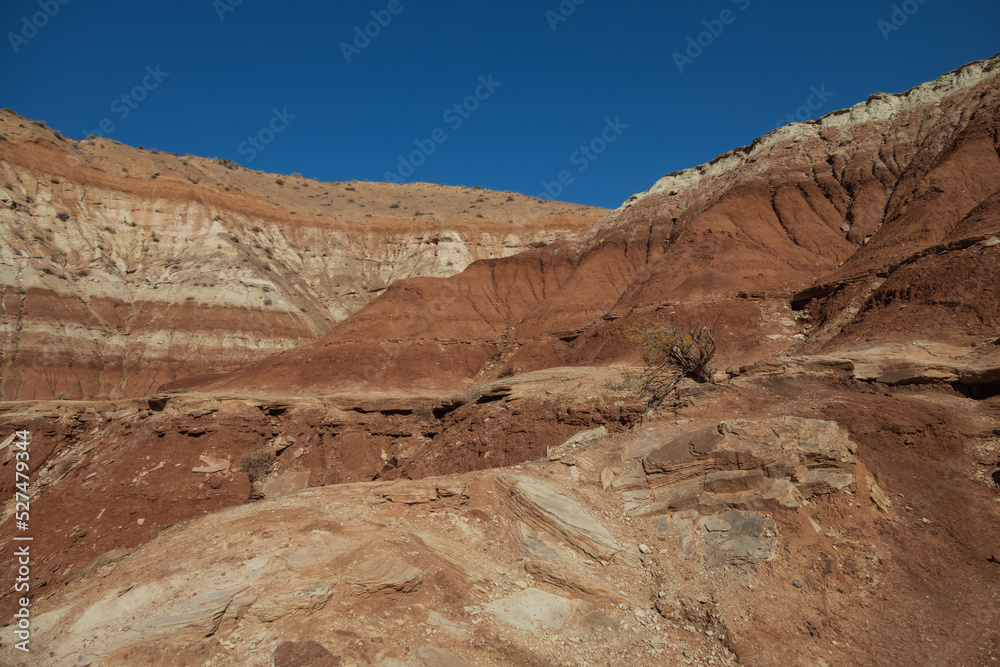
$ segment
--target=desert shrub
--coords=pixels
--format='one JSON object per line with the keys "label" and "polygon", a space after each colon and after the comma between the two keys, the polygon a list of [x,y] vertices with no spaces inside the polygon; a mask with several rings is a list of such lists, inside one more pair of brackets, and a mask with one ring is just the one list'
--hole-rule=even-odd
{"label": "desert shrub", "polygon": [[660,408],[670,397],[675,397],[681,380],[686,377],[699,382],[711,382],[713,374],[712,361],[716,352],[716,341],[711,327],[698,324],[689,328],[681,328],[662,318],[645,320],[623,327],[619,333],[625,340],[637,346],[641,352],[643,367],[638,373],[626,375],[625,381],[633,391],[646,401],[648,409]]}
{"label": "desert shrub", "polygon": [[240,463],[239,470],[247,474],[251,483],[252,484],[263,478],[269,471],[274,455],[272,450],[268,447],[262,447],[248,453],[241,459]]}
{"label": "desert shrub", "polygon": [[69,400],[69,396],[67,393],[63,392],[58,392],[60,393],[56,393],[53,397],[54,400]]}
{"label": "desert shrub", "polygon": [[510,377],[516,374],[515,368],[512,362],[508,362],[499,368],[497,377],[500,379]]}
{"label": "desert shrub", "polygon": [[458,392],[451,397],[451,401],[453,404],[462,405],[475,401],[478,397],[482,390],[482,386],[476,383],[473,383]]}
{"label": "desert shrub", "polygon": [[283,179],[279,178],[278,177],[275,181],[276,184],[280,186],[283,186],[285,181]]}

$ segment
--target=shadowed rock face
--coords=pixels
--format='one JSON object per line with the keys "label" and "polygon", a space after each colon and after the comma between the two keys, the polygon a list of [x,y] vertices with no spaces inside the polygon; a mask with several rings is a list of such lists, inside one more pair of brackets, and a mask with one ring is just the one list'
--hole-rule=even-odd
{"label": "shadowed rock face", "polygon": [[152,393],[160,385],[179,377],[228,371],[253,360],[318,339],[397,280],[415,276],[451,276],[475,260],[506,256],[556,241],[593,223],[605,213],[603,209],[544,201],[515,194],[426,184],[332,183],[252,172],[230,162],[136,150],[106,139],[69,141],[6,110],[0,113],[0,295],[2,301],[0,395],[4,399],[51,398],[59,393],[77,399],[133,397]]}
{"label": "shadowed rock face", "polygon": [[274,357],[203,387],[214,389],[295,387],[301,393],[320,393],[346,386],[456,389],[482,372],[510,363],[523,370],[556,365],[606,364],[627,356],[615,331],[625,322],[655,314],[716,325],[722,364],[742,363],[797,346],[814,350],[848,341],[931,339],[968,344],[994,335],[1000,325],[998,219],[997,191],[1000,186],[1000,59],[976,63],[901,95],[874,95],[868,101],[813,122],[784,127],[700,167],[669,175],[601,221],[589,237],[566,241],[511,257],[474,263],[461,274],[444,280],[401,280],[315,345]]}

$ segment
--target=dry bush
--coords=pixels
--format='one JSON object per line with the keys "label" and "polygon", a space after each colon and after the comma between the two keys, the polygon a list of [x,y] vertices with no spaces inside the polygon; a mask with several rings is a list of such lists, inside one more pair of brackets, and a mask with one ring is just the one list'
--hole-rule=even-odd
{"label": "dry bush", "polygon": [[681,380],[686,377],[703,383],[712,381],[713,371],[711,363],[716,351],[716,341],[711,327],[698,324],[689,328],[681,328],[663,318],[645,320],[623,327],[620,333],[625,340],[638,346],[642,355],[643,369],[637,373],[626,373],[624,380],[641,398],[645,399],[648,408],[655,410],[676,394]]}
{"label": "dry bush", "polygon": [[508,362],[499,368],[497,375],[497,379],[504,379],[516,375],[516,370],[513,362]]}
{"label": "dry bush", "polygon": [[248,474],[249,479],[252,484],[263,478],[269,472],[274,455],[274,453],[271,448],[265,446],[248,453],[240,460],[239,470]]}
{"label": "dry bush", "polygon": [[477,383],[473,383],[451,397],[451,403],[459,405],[463,405],[475,401],[478,397],[482,390],[482,385]]}

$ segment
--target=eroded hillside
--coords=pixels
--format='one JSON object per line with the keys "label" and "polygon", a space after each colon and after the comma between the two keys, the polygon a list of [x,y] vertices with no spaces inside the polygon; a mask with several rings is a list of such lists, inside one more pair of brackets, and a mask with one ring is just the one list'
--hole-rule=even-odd
{"label": "eroded hillside", "polygon": [[0,393],[6,399],[66,397],[87,399],[141,396],[178,377],[223,372],[279,351],[314,341],[399,279],[417,276],[448,276],[459,272],[474,260],[507,256],[562,239],[601,218],[604,210],[473,188],[357,182],[335,183],[250,171],[232,162],[134,149],[103,138],[74,142],[8,111],[0,112],[0,279],[2,298]]}
{"label": "eroded hillside", "polygon": [[[32,433],[30,498],[34,531],[33,626],[47,653],[38,664],[375,665],[382,667],[462,667],[470,665],[986,665],[1000,659],[1000,459],[1000,56],[964,67],[900,95],[883,94],[814,122],[783,127],[706,165],[667,176],[599,221],[586,210],[563,215],[588,229],[506,257],[484,255],[456,274],[398,279],[343,321],[309,330],[320,339],[206,378],[177,372],[156,395],[108,401],[28,400],[0,402],[0,424]],[[640,358],[621,338],[620,327],[652,316],[713,325],[719,348],[713,382],[684,381],[668,408],[650,412],[621,378]],[[291,257],[267,246],[247,212],[237,227],[223,213],[214,242],[230,249],[229,265]],[[0,493],[14,499],[15,438],[0,441]],[[0,629],[0,656],[14,664],[33,664],[10,648],[16,627]],[[0,550],[10,551],[15,533],[13,499],[0,523]],[[258,206],[285,187],[256,177]],[[403,235],[402,264],[425,242]],[[273,225],[290,239],[300,212]],[[0,590],[0,610],[9,617],[19,601]],[[149,174],[134,186],[153,190],[167,181]],[[52,150],[39,141],[26,154]]]}

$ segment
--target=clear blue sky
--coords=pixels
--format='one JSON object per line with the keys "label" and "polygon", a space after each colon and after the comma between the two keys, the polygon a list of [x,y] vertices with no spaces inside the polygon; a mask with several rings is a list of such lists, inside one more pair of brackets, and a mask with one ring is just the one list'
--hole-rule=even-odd
{"label": "clear blue sky", "polygon": [[[112,139],[159,150],[233,159],[251,168],[332,180],[383,180],[416,150],[419,164],[406,180],[486,187],[539,195],[563,173],[562,200],[613,207],[668,172],[696,165],[769,131],[780,120],[812,101],[811,118],[862,101],[873,92],[900,92],[971,61],[1000,52],[1000,4],[993,0],[910,0],[898,3],[895,30],[893,2],[849,0],[833,3],[749,0],[621,3],[598,0],[471,2],[416,0],[281,3],[258,0],[175,0],[168,2],[61,0],[5,0],[0,7],[2,84],[0,104],[79,139],[105,124]],[[700,35],[704,50],[680,69],[674,56]],[[367,27],[376,36],[344,53],[375,12],[388,25]]]}

